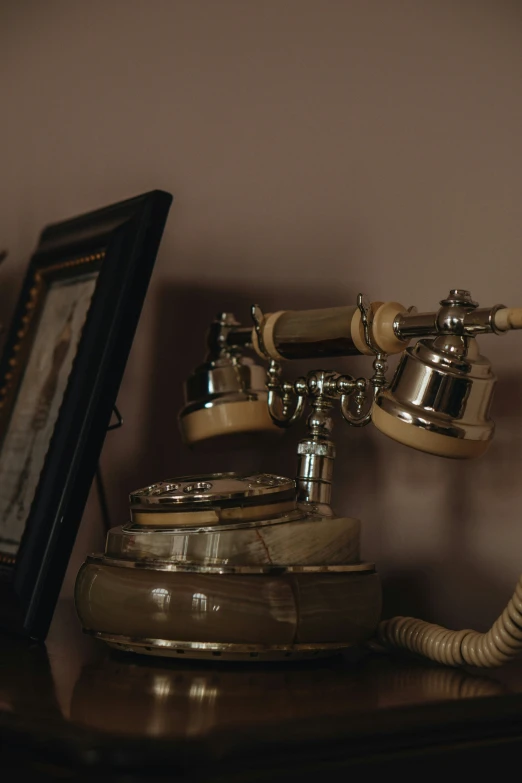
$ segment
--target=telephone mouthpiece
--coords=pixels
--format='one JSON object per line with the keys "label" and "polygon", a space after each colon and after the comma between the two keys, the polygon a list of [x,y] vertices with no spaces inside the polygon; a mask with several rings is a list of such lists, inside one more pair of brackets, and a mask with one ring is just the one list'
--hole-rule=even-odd
{"label": "telephone mouthpiece", "polygon": [[185,385],[185,397],[186,403],[179,415],[180,428],[185,442],[190,445],[222,436],[246,433],[281,432],[273,422],[268,411],[266,381],[266,370],[249,357],[239,357],[221,357],[200,365],[188,379]]}

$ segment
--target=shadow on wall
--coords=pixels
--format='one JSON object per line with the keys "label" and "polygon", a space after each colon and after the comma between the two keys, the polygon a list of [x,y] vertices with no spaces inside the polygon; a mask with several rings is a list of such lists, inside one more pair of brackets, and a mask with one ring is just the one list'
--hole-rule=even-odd
{"label": "shadow on wall", "polygon": [[[426,516],[431,525],[428,486],[433,484],[439,495],[438,535],[443,544],[432,557],[420,557],[408,562],[397,558],[390,569],[382,567],[384,594],[383,616],[389,617],[397,614],[419,616],[427,620],[452,624],[456,628],[462,625],[461,615],[465,614],[467,627],[485,630],[500,615],[514,591],[518,574],[502,564],[497,553],[506,550],[505,540],[512,540],[513,550],[519,551],[518,527],[507,510],[520,502],[519,484],[513,476],[513,464],[520,464],[522,457],[522,379],[513,373],[499,373],[491,415],[496,423],[495,437],[486,455],[476,460],[464,461],[444,460],[400,447],[394,470],[398,481],[403,480],[405,489],[409,484],[418,483],[427,491]],[[491,542],[489,559],[477,563],[476,535],[484,535],[484,527]],[[496,498],[496,510],[484,520],[483,498]],[[416,523],[421,527],[428,521],[420,516]]]}

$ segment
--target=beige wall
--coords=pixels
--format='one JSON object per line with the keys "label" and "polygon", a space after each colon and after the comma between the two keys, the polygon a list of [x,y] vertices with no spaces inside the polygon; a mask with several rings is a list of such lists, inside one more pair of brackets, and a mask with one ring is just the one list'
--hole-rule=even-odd
{"label": "beige wall", "polygon": [[[429,309],[453,286],[469,287],[482,304],[522,305],[522,54],[521,5],[505,0],[39,0],[5,0],[0,6],[0,242],[10,253],[0,277],[0,306],[8,316],[29,256],[43,225],[158,187],[174,193],[174,204],[118,402],[127,420],[123,431],[108,435],[102,459],[114,523],[125,521],[127,492],[153,480],[194,470],[250,467],[292,472],[293,448],[301,429],[288,434],[283,452],[197,456],[182,448],[176,426],[182,376],[201,359],[205,326],[217,310],[229,308],[246,318],[248,305],[257,300],[265,309],[347,303],[362,289],[373,299],[395,299]],[[483,351],[493,358],[499,381],[495,410],[498,437],[488,454],[476,463],[456,464],[409,451],[371,430],[351,431],[339,422],[336,509],[364,519],[364,557],[375,560],[386,582],[389,610],[417,611],[447,624],[484,627],[503,605],[522,567],[522,484],[522,345],[520,335],[483,339]],[[92,494],[64,588],[68,593],[80,561],[101,539],[98,508]],[[355,372],[370,368],[359,360],[338,365]]]}

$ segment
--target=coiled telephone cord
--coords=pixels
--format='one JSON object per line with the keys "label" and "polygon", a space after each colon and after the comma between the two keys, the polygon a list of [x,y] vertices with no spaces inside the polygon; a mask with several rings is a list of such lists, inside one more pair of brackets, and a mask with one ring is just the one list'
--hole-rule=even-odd
{"label": "coiled telephone cord", "polygon": [[453,631],[441,626],[410,617],[395,617],[381,622],[378,627],[376,641],[384,647],[404,649],[443,664],[454,666],[467,665],[492,668],[497,667],[518,656],[522,650],[522,575],[512,597],[504,611],[486,634],[471,630]]}

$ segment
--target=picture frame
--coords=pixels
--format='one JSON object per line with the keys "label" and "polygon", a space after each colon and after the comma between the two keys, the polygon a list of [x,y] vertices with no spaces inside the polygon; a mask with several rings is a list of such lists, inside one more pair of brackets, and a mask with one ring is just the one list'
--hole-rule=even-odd
{"label": "picture frame", "polygon": [[81,216],[45,227],[29,264],[0,362],[0,630],[45,639],[109,424],[173,196],[165,191],[154,190]]}

